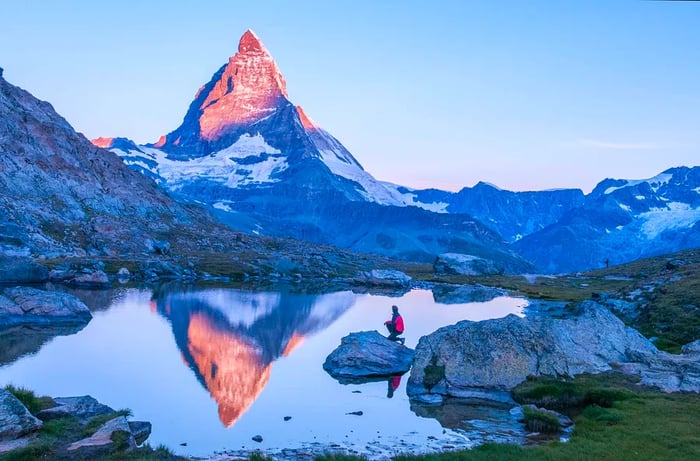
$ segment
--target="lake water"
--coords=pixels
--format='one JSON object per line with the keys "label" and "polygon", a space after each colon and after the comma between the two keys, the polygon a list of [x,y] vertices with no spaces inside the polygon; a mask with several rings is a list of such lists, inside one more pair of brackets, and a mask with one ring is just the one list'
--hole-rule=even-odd
{"label": "lake water", "polygon": [[[502,296],[483,303],[438,304],[429,290],[413,290],[399,298],[342,291],[311,295],[290,287],[259,291],[250,289],[161,287],[157,290],[129,288],[98,292],[73,292],[91,307],[94,317],[86,327],[74,335],[51,338],[36,353],[26,354],[0,367],[0,385],[11,383],[35,390],[38,394],[55,396],[90,395],[116,409],[131,408],[134,418],[153,422],[150,445],[164,444],[180,454],[202,456],[221,451],[260,449],[271,451],[282,448],[307,449],[338,446],[349,447],[363,453],[429,449],[472,444],[468,431],[456,429],[441,419],[439,410],[412,409],[404,388],[408,376],[360,385],[340,385],[321,368],[327,355],[340,344],[340,338],[354,331],[383,329],[383,322],[391,317],[391,304],[398,305],[406,323],[406,346],[414,348],[419,338],[439,328],[466,319],[476,321],[513,314],[522,315],[527,300]],[[250,439],[256,434],[263,437],[261,444]],[[348,413],[362,411],[361,417]]]}

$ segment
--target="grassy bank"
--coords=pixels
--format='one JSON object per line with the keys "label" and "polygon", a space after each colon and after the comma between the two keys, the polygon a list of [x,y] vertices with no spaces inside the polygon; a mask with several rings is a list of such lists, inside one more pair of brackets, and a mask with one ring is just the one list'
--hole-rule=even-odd
{"label": "grassy bank", "polygon": [[[544,403],[574,417],[575,429],[569,442],[551,442],[544,445],[523,447],[518,445],[489,443],[470,450],[426,455],[400,455],[392,458],[397,461],[538,461],[556,460],[605,461],[676,460],[680,461],[700,459],[700,395],[676,394],[665,394],[638,387],[631,377],[613,373],[598,375],[584,375],[571,380],[544,379],[527,381],[516,388],[513,393],[514,397],[523,403],[529,402]],[[322,460],[342,459],[334,456],[316,458]],[[363,459],[343,455],[342,460]]]}
{"label": "grassy bank", "polygon": [[[104,423],[118,416],[130,416],[130,410],[119,410],[110,414],[100,415],[93,418],[85,423],[81,423],[76,417],[70,416],[45,421],[35,438],[31,442],[29,446],[17,449],[7,453],[0,454],[0,461],[35,461],[39,460],[54,461],[99,461],[122,460],[167,461],[185,461],[185,458],[174,455],[168,448],[161,446],[154,448],[147,444],[128,452],[123,451],[125,439],[121,438],[119,432],[113,433],[114,448],[112,452],[100,455],[90,454],[81,455],[67,452],[67,448],[71,443],[93,435]],[[56,403],[49,397],[37,397],[33,391],[9,385],[4,388],[11,393],[35,416],[42,410],[54,407]]]}

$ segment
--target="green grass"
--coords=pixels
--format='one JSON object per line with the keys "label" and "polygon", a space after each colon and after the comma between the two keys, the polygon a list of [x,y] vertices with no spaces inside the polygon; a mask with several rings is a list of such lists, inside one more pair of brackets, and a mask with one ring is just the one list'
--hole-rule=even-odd
{"label": "green grass", "polygon": [[527,429],[531,431],[546,433],[555,433],[561,431],[561,425],[558,418],[554,415],[547,411],[525,406],[527,407],[523,407],[523,418]]}
{"label": "green grass", "polygon": [[[700,458],[700,432],[697,428],[700,421],[700,394],[664,394],[636,386],[629,377],[613,373],[600,375],[584,375],[573,380],[562,381],[559,386],[554,379],[531,380],[519,385],[515,392],[520,398],[539,399],[554,396],[568,401],[573,397],[583,408],[575,418],[575,429],[569,442],[563,443],[557,441],[538,446],[526,447],[504,444],[486,444],[467,451],[420,456],[404,455],[393,458],[398,461],[486,461],[490,460],[509,461],[569,460],[588,461],[690,460]],[[608,408],[598,405],[594,401],[609,404]]]}
{"label": "green grass", "polygon": [[55,439],[62,438],[71,435],[75,435],[80,436],[82,429],[82,425],[78,419],[74,417],[65,417],[46,421],[44,422],[39,432],[44,436]]}
{"label": "green grass", "polygon": [[12,394],[35,416],[41,410],[55,406],[55,402],[49,397],[37,397],[34,392],[22,387],[16,387],[10,383],[9,385],[5,386],[5,389]]}
{"label": "green grass", "polygon": [[426,389],[429,390],[439,383],[441,380],[445,378],[445,365],[437,365],[437,358],[434,354],[431,359],[431,363],[424,368],[424,375],[423,384]]}
{"label": "green grass", "polygon": [[4,461],[28,461],[49,460],[53,459],[53,450],[48,444],[40,444],[22,448],[0,455],[0,459]]}

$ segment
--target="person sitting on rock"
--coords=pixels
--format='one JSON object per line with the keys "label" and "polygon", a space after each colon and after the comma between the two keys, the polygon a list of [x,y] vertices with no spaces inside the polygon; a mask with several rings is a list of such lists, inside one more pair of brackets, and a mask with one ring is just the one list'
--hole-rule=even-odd
{"label": "person sitting on rock", "polygon": [[386,321],[385,325],[390,334],[388,340],[400,342],[404,345],[405,339],[398,336],[404,332],[404,324],[402,316],[399,313],[397,305],[392,305],[392,316],[391,320]]}

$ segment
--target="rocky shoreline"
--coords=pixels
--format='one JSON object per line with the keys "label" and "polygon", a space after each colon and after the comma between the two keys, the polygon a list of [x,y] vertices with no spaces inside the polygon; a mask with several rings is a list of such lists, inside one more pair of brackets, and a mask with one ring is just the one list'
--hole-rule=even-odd
{"label": "rocky shoreline", "polygon": [[99,402],[90,396],[47,398],[36,398],[32,393],[25,390],[9,387],[0,390],[0,455],[18,450],[28,453],[32,450],[63,459],[93,459],[108,455],[113,456],[135,450],[147,440],[151,432],[151,423],[143,421],[128,421],[128,412],[115,410]]}

